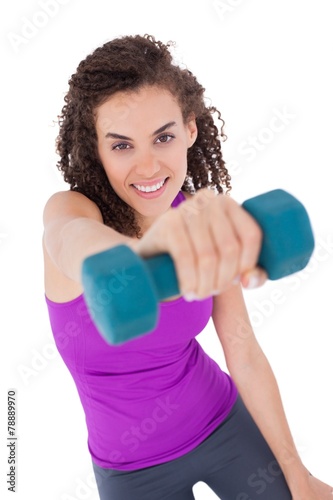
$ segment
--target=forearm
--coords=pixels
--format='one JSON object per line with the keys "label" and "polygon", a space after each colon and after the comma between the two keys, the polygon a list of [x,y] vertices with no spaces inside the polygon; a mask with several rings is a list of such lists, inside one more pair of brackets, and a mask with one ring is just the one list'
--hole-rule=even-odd
{"label": "forearm", "polygon": [[301,460],[295,446],[285,414],[278,386],[274,375],[266,357],[260,348],[251,361],[241,366],[228,366],[231,375],[246,406],[267,442],[276,458],[282,470],[291,490],[298,487],[306,480],[308,473]]}
{"label": "forearm", "polygon": [[84,259],[90,255],[100,252],[121,244],[125,244],[134,248],[135,240],[119,233],[104,224],[92,219],[80,217],[68,221],[62,228],[56,241],[52,238],[48,239],[48,232],[44,233],[44,242],[47,250],[51,258],[58,268],[69,278],[77,282],[81,283],[81,269]]}

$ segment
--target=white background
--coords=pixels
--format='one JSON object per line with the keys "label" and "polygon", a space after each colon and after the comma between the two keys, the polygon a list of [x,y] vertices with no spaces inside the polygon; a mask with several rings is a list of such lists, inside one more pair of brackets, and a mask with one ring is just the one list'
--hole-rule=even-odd
{"label": "white background", "polygon": [[[53,13],[46,14],[41,1],[2,2],[1,126],[2,130],[0,198],[1,367],[0,496],[14,498],[6,489],[7,458],[5,421],[7,390],[13,387],[17,392],[18,420],[18,478],[16,498],[20,500],[94,500],[98,498],[86,442],[87,436],[83,412],[72,379],[54,347],[43,294],[43,267],[41,247],[43,206],[52,192],[68,189],[57,170],[54,143],[57,132],[56,119],[61,110],[69,78],[81,60],[99,45],[117,36],[150,33],[164,42],[177,41],[176,58],[194,73],[206,89],[206,95],[221,112],[226,124],[227,142],[222,146],[232,174],[233,195],[237,202],[277,187],[288,190],[305,204],[310,215],[316,239],[316,251],[307,269],[291,278],[269,283],[259,290],[246,292],[245,296],[258,338],[276,374],[289,422],[304,464],[323,481],[333,484],[332,335],[333,206],[332,193],[332,41],[331,2],[327,0],[266,1],[262,0],[169,0],[165,2],[124,0],[120,1],[53,1]],[[224,357],[211,322],[198,339],[208,353],[224,368]],[[197,500],[218,498],[202,482],[193,488]],[[279,131],[267,132],[277,111],[285,115]],[[245,153],[249,137],[257,138],[260,149]],[[280,297],[277,304],[272,301],[272,291]]]}

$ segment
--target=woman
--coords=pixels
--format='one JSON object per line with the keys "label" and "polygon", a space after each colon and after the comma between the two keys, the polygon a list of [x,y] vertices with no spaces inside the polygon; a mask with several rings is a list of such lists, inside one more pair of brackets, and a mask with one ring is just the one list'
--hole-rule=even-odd
{"label": "woman", "polygon": [[[222,499],[319,500],[331,498],[331,487],[312,477],[300,460],[289,429],[274,375],[253,333],[240,288],[260,286],[267,279],[264,271],[256,267],[262,236],[257,223],[227,195],[230,190],[230,179],[222,157],[218,130],[214,122],[214,112],[225,125],[216,108],[205,105],[204,89],[190,71],[174,66],[169,47],[146,35],[115,39],[98,48],[81,62],[71,79],[59,123],[60,129],[57,141],[58,165],[70,187],[69,191],[57,193],[48,200],[44,212],[45,293],[55,343],[76,384],[86,417],[89,449],[101,499],[193,499],[192,486],[202,480]],[[168,251],[174,260],[181,294],[161,303],[159,323],[154,331],[118,346],[110,346],[105,342],[92,321],[82,294],[81,268],[84,258],[120,244],[126,244],[142,257]],[[195,338],[206,325],[211,316],[221,343],[230,375],[225,373],[203,350]]]}

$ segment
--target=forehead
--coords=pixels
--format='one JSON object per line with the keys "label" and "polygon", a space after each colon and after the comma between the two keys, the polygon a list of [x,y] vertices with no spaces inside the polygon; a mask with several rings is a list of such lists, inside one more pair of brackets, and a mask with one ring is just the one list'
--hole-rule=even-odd
{"label": "forehead", "polygon": [[95,110],[96,124],[98,130],[102,132],[106,132],[115,127],[137,127],[140,121],[142,127],[143,118],[147,119],[153,127],[161,121],[165,122],[181,118],[181,110],[175,97],[168,90],[157,87],[145,87],[135,91],[117,92],[108,99]]}

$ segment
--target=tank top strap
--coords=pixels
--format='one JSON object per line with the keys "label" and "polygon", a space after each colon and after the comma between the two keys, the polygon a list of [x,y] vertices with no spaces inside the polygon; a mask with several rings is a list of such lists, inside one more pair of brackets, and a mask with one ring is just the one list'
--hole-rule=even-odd
{"label": "tank top strap", "polygon": [[184,201],[187,200],[182,192],[183,191],[179,191],[179,192],[176,197],[173,201],[171,205],[173,208],[176,207]]}

